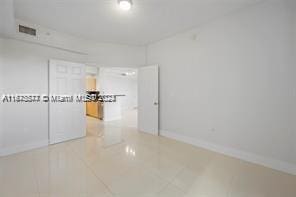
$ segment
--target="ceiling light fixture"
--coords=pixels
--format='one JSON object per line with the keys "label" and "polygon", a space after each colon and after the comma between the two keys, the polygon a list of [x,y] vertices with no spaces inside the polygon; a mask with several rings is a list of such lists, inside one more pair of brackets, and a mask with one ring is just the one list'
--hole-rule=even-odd
{"label": "ceiling light fixture", "polygon": [[131,9],[132,4],[132,0],[118,0],[118,2],[120,9],[121,9],[125,11],[127,11]]}

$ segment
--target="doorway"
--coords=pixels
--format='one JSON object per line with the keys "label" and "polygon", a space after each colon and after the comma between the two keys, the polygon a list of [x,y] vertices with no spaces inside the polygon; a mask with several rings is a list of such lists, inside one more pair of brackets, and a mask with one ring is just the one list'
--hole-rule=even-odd
{"label": "doorway", "polygon": [[[105,140],[111,132],[114,138],[117,129],[119,135],[120,135],[122,128],[137,128],[138,95],[138,69],[132,68],[104,67],[87,66],[86,73],[86,90],[88,94],[102,96],[102,100],[94,102],[90,102],[86,103],[87,131],[87,135],[96,135],[100,137],[104,136]],[[103,132],[105,127],[109,127],[108,133]],[[117,140],[111,140],[114,142]],[[120,142],[119,138],[117,141]]]}
{"label": "doorway", "polygon": [[158,101],[158,66],[152,66],[142,67],[138,69],[134,68],[101,67],[91,66],[86,66],[83,64],[57,60],[49,60],[49,96],[56,95],[60,96],[67,95],[85,95],[94,94],[100,96],[101,100],[90,102],[49,102],[49,143],[53,144],[69,140],[80,138],[89,135],[93,135],[104,138],[107,145],[122,142],[121,132],[127,128],[133,128],[137,131],[141,131],[158,136],[158,113],[159,108]]}

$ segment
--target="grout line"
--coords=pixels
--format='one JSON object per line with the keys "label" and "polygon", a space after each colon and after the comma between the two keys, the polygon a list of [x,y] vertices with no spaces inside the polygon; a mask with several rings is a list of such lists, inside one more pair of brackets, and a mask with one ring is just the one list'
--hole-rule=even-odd
{"label": "grout line", "polygon": [[185,171],[186,167],[185,165],[172,179],[173,180],[170,180],[169,184],[176,187],[180,190],[184,192],[187,192],[182,188],[180,187],[173,182],[176,177],[180,174]]}
{"label": "grout line", "polygon": [[31,154],[32,154],[32,167],[34,175],[34,179],[37,187],[37,192],[39,197],[41,197],[40,186],[39,180],[37,174],[36,168],[36,164],[35,161],[36,163],[33,151]]}
{"label": "grout line", "polygon": [[81,158],[77,155],[77,152],[70,147],[69,147],[72,152],[74,155],[75,156],[81,161],[82,161],[82,162],[89,171],[95,176],[98,181],[102,183],[110,194],[114,197],[115,195],[114,191],[113,193],[112,191],[104,181],[100,179],[89,165]]}
{"label": "grout line", "polygon": [[233,172],[235,173],[233,174],[229,184],[229,187],[227,193],[227,197],[231,197],[233,192],[233,187],[236,182],[240,176],[241,174],[241,170],[240,170],[242,167],[242,160],[239,160],[238,165],[237,171]]}

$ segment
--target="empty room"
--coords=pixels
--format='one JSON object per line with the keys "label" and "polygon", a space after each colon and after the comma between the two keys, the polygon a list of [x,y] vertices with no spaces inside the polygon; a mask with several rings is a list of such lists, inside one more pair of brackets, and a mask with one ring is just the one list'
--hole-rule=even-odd
{"label": "empty room", "polygon": [[0,0],[0,197],[296,197],[296,0]]}

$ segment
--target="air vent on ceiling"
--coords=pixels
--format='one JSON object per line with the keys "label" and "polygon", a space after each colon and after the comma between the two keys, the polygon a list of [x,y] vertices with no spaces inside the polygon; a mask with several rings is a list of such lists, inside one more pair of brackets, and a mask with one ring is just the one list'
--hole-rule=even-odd
{"label": "air vent on ceiling", "polygon": [[19,32],[27,34],[34,36],[36,36],[36,29],[35,29],[21,25],[19,25]]}

